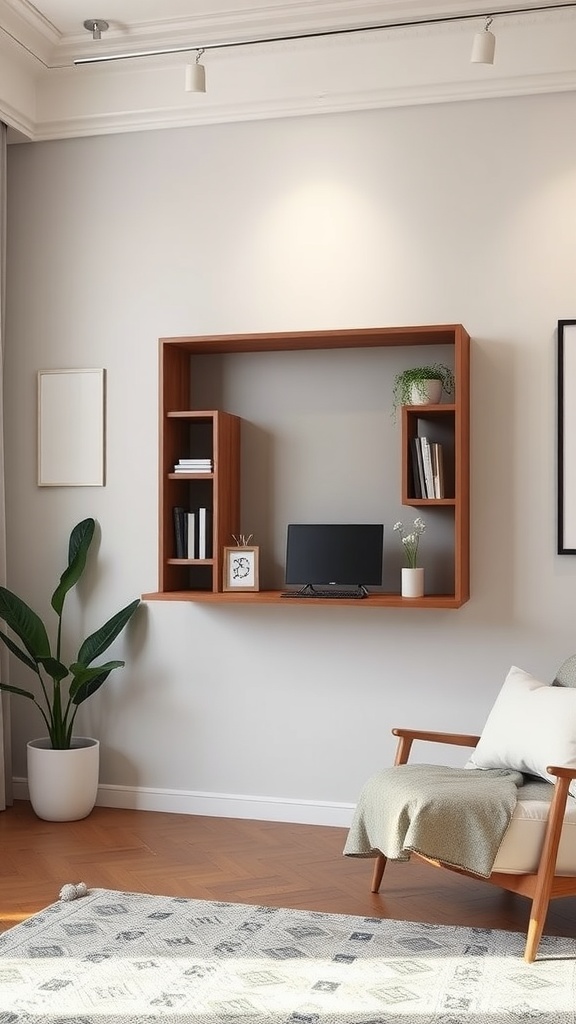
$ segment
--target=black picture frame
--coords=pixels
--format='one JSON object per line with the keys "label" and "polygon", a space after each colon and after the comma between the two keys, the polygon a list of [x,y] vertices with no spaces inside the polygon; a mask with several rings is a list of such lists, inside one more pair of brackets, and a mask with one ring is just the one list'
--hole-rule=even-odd
{"label": "black picture frame", "polygon": [[557,541],[557,553],[563,555],[576,555],[576,319],[558,320],[557,345]]}

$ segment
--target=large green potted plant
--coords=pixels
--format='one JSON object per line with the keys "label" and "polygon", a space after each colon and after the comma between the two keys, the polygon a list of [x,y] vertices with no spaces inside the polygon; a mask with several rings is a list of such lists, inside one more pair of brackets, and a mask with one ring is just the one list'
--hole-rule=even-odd
{"label": "large green potted plant", "polygon": [[432,404],[440,402],[443,390],[449,396],[453,394],[455,389],[455,381],[452,369],[441,363],[436,362],[429,365],[407,368],[396,375],[393,386],[393,395],[394,413],[401,405],[409,405]]}
{"label": "large green potted plant", "polygon": [[[43,620],[22,599],[6,588],[0,586],[0,617],[19,643],[0,629],[0,639],[12,653],[33,672],[37,684],[35,692],[0,680],[0,689],[29,699],[37,706],[45,723],[48,735],[28,744],[28,780],[31,803],[38,816],[52,820],[76,820],[91,812],[97,794],[99,759],[99,740],[74,736],[74,724],[78,708],[101,687],[115,669],[124,665],[124,661],[116,660],[94,665],[94,661],[104,653],[123,630],[140,603],[139,599],[134,600],[83,641],[74,659],[68,665],[62,661],[63,630],[63,611],[66,596],[82,576],[95,529],[95,519],[87,518],[74,526],[69,539],[68,564],[50,601],[57,618],[55,646],[53,650]],[[70,807],[65,806],[66,797],[70,798]]]}

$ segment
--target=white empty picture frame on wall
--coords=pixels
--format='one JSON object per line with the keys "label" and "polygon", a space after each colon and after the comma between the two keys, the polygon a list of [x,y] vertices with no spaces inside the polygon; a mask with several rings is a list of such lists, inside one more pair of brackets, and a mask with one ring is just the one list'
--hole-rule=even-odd
{"label": "white empty picture frame on wall", "polygon": [[105,369],[38,370],[38,486],[104,486],[104,431]]}
{"label": "white empty picture frame on wall", "polygon": [[558,468],[558,543],[557,550],[559,554],[576,554],[576,320],[560,320],[558,324],[558,359],[557,376],[558,386],[557,405],[558,415],[557,438]]}

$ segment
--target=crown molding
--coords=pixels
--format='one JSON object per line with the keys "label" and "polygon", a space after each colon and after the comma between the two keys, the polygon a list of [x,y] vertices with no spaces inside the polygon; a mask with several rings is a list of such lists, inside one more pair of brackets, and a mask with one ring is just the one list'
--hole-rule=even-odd
{"label": "crown molding", "polygon": [[338,96],[304,97],[299,99],[265,100],[219,104],[213,103],[210,107],[188,111],[175,107],[171,109],[126,111],[102,115],[81,116],[43,122],[41,130],[29,135],[29,125],[23,125],[21,130],[28,138],[13,138],[12,141],[47,141],[103,135],[201,126],[206,125],[359,111],[411,106],[547,94],[576,91],[576,72],[538,76],[525,76],[512,81],[500,80],[490,83],[470,83],[464,82],[440,83],[423,87],[401,87],[352,93]]}
{"label": "crown molding", "polygon": [[32,61],[43,67],[49,66],[53,54],[61,40],[60,32],[26,0],[0,0],[0,54],[5,46],[9,46],[24,61]]}

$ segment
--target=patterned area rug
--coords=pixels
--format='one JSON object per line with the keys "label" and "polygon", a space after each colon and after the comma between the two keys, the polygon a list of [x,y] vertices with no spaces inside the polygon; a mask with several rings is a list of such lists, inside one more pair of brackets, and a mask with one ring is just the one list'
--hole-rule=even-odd
{"label": "patterned area rug", "polygon": [[575,1020],[576,940],[544,937],[537,962],[528,966],[522,959],[524,936],[512,933],[153,896],[95,889],[74,902],[59,902],[0,936],[0,1024],[142,1024],[164,1022],[183,1024],[426,1024],[572,1024]]}

